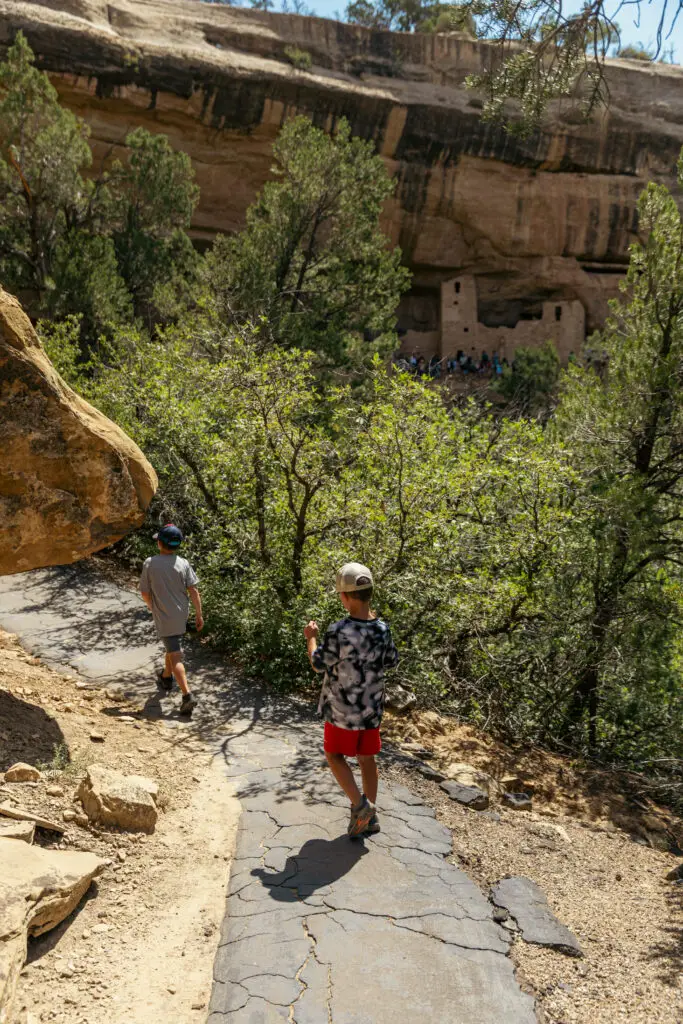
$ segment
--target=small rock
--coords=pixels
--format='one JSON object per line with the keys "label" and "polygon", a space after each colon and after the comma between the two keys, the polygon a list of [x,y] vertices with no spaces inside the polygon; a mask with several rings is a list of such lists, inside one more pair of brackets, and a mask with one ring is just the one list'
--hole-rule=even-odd
{"label": "small rock", "polygon": [[419,759],[429,759],[434,757],[434,752],[431,750],[420,745],[419,743],[409,742],[402,744],[402,749],[408,751],[410,754]]}
{"label": "small rock", "polygon": [[78,794],[86,813],[91,821],[116,826],[128,830],[153,832],[158,815],[155,801],[158,795],[158,785],[154,780],[139,776],[125,776],[104,765],[94,764],[89,767],[79,787]]}
{"label": "small rock", "polygon": [[92,934],[103,934],[108,932],[111,928],[110,924],[103,923],[96,925],[92,928]]}
{"label": "small rock", "polygon": [[125,694],[122,690],[111,688],[107,688],[105,691],[105,696],[110,700],[114,702],[122,702],[126,700]]}
{"label": "small rock", "polygon": [[516,774],[503,776],[500,780],[500,787],[504,792],[527,793],[533,795],[535,791],[535,786],[527,780],[525,776]]}
{"label": "small rock", "polygon": [[494,810],[487,810],[479,813],[479,817],[490,821],[496,823],[500,823],[501,819],[500,813]]}
{"label": "small rock", "polygon": [[105,743],[105,736],[98,732],[94,731],[91,732],[89,737],[92,742],[99,743]]}
{"label": "small rock", "polygon": [[91,930],[87,929],[85,929],[82,933],[82,938],[86,940],[90,938],[91,936]]}
{"label": "small rock", "polygon": [[42,778],[41,772],[33,766],[22,762],[18,762],[10,767],[4,774],[4,780],[6,783],[37,782]]}
{"label": "small rock", "polygon": [[56,785],[51,785],[46,788],[46,795],[53,797],[64,797],[65,793],[63,787]]}
{"label": "small rock", "polygon": [[447,780],[440,784],[442,790],[446,792],[451,799],[475,810],[485,810],[489,804],[489,797],[487,793],[481,789],[475,786],[467,786],[455,781]]}
{"label": "small rock", "polygon": [[177,987],[171,985],[167,987],[167,990],[170,994],[175,995],[177,991]]}
{"label": "small rock", "polygon": [[116,856],[121,863],[125,862],[127,858],[127,853],[123,850],[117,850]]}
{"label": "small rock", "polygon": [[444,773],[428,765],[421,764],[417,765],[417,769],[424,778],[438,783],[444,781],[445,777]]}
{"label": "small rock", "polygon": [[63,704],[62,709],[65,713],[74,713],[74,707],[70,704],[67,703]]}
{"label": "small rock", "polygon": [[495,908],[492,913],[492,917],[494,921],[501,924],[509,919],[509,915],[508,911],[503,908]]}
{"label": "small rock", "polygon": [[406,711],[415,706],[417,702],[417,696],[411,691],[398,684],[394,684],[387,687],[385,702],[386,706],[391,709],[400,712]]}
{"label": "small rock", "polygon": [[670,881],[676,881],[683,878],[683,862],[666,874],[666,879]]}
{"label": "small rock", "polygon": [[199,1000],[191,1004],[191,1010],[202,1010],[206,1005],[206,1000]]}
{"label": "small rock", "polygon": [[531,797],[528,793],[507,792],[503,792],[502,796],[502,800],[505,805],[513,809],[520,810],[529,810],[533,807]]}
{"label": "small rock", "polygon": [[66,822],[71,822],[75,820],[77,812],[71,809],[65,809],[62,814],[63,820]]}
{"label": "small rock", "polygon": [[462,762],[455,762],[450,764],[446,770],[446,774],[447,778],[467,787],[472,787],[484,791],[490,797],[496,793],[497,787],[494,779],[487,773],[478,769],[470,764]]}

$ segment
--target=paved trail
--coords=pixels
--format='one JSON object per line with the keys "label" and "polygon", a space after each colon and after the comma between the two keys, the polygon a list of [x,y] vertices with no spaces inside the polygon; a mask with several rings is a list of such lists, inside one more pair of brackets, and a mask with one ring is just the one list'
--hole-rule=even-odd
{"label": "paved trail", "polygon": [[434,812],[402,786],[383,787],[378,798],[383,832],[369,840],[353,842],[346,838],[347,807],[324,765],[320,730],[307,708],[240,683],[220,660],[194,649],[187,660],[201,704],[189,725],[177,717],[177,699],[157,700],[152,676],[159,659],[150,620],[138,598],[81,565],[0,578],[0,626],[20,636],[25,646],[56,667],[72,669],[101,684],[119,683],[147,698],[144,714],[163,716],[169,727],[199,735],[224,761],[226,775],[232,778],[243,808],[220,945],[216,959],[208,1024],[394,1024],[405,1019],[433,1024],[535,1024],[533,1000],[519,989],[507,954],[510,936],[492,920],[490,903],[468,876],[445,860],[451,850],[450,832],[435,820]]}

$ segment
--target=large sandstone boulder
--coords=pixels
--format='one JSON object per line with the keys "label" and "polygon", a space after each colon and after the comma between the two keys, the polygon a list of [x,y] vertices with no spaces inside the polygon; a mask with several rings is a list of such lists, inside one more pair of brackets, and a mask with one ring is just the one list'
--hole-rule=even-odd
{"label": "large sandstone boulder", "polygon": [[122,430],[78,396],[61,379],[49,361],[32,326],[17,300],[0,287],[0,575],[48,565],[72,562],[110,544],[140,525],[157,485],[156,474],[139,449]]}
{"label": "large sandstone boulder", "polygon": [[158,815],[155,801],[158,795],[158,786],[154,780],[135,775],[125,776],[103,765],[93,764],[89,768],[77,791],[77,797],[81,802],[88,817],[92,822],[113,825],[126,830],[150,832],[154,831]]}
{"label": "large sandstone boulder", "polygon": [[75,908],[95,877],[104,870],[107,862],[90,853],[54,851],[31,846],[10,838],[0,838],[0,1024],[9,1024],[18,976],[25,960],[28,937],[39,935],[53,928],[66,918]]}

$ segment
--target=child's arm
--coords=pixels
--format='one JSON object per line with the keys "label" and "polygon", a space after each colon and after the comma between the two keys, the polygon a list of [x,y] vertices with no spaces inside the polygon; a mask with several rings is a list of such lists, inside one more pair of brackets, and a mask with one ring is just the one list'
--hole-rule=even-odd
{"label": "child's arm", "polygon": [[198,589],[195,585],[188,587],[188,594],[193,605],[195,611],[196,625],[197,631],[202,631],[204,623],[202,612],[202,606],[201,597]]}
{"label": "child's arm", "polygon": [[308,656],[312,667],[317,673],[322,670],[317,668],[313,661],[313,655],[318,645],[319,628],[317,622],[311,620],[304,628],[304,635],[306,639]]}

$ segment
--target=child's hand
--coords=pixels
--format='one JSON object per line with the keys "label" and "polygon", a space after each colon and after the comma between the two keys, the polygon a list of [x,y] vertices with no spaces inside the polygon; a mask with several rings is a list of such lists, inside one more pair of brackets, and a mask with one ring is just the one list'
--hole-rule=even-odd
{"label": "child's hand", "polygon": [[304,628],[304,635],[307,640],[317,639],[319,632],[319,628],[317,622],[311,620]]}

